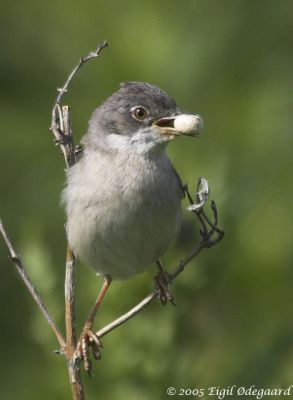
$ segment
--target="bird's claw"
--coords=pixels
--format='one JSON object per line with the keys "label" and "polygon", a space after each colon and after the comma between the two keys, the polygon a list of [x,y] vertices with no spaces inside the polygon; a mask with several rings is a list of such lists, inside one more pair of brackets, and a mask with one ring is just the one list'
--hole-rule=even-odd
{"label": "bird's claw", "polygon": [[89,354],[90,348],[93,355],[96,360],[101,360],[101,350],[100,350],[103,346],[100,340],[96,334],[92,330],[91,326],[86,325],[84,328],[77,345],[77,352],[80,359],[83,360],[84,367],[88,374],[92,376],[91,371],[92,373],[92,364],[90,360]]}
{"label": "bird's claw", "polygon": [[169,290],[169,287],[168,287],[171,282],[168,272],[164,270],[160,270],[158,274],[154,277],[155,286],[159,293],[160,300],[163,305],[165,305],[169,302],[171,302],[174,306],[176,305],[174,299],[174,298]]}

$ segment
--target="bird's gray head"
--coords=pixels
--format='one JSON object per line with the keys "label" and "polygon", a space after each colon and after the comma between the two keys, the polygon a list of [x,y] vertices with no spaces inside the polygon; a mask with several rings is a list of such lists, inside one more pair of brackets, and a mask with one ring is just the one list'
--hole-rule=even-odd
{"label": "bird's gray head", "polygon": [[147,83],[137,82],[127,82],[120,85],[120,89],[112,95],[98,108],[95,111],[89,122],[89,129],[83,141],[87,149],[124,150],[139,152],[147,152],[155,148],[163,147],[172,139],[180,135],[184,135],[195,136],[199,134],[203,124],[201,116],[182,113],[178,108],[175,102],[166,92],[155,86]]}

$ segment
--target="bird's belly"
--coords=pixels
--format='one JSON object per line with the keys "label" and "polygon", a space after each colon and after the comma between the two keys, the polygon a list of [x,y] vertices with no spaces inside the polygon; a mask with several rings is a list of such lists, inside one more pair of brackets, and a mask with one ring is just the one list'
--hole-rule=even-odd
{"label": "bird's belly", "polygon": [[100,274],[108,274],[117,279],[123,279],[143,271],[153,262],[161,256],[173,244],[181,225],[181,201],[179,193],[170,197],[169,190],[164,189],[155,196],[151,193],[147,196],[145,192],[141,197],[136,193],[131,196],[115,198],[108,202],[99,202],[99,204],[85,207],[81,204],[76,204],[75,209],[68,221],[67,227],[69,244],[82,261],[91,266]]}

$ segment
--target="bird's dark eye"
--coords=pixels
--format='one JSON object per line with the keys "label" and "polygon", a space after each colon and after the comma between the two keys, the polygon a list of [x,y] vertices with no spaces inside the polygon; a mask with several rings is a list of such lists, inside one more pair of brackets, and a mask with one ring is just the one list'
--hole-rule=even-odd
{"label": "bird's dark eye", "polygon": [[142,106],[135,106],[137,107],[133,107],[131,110],[133,118],[134,118],[141,121],[145,119],[149,114],[148,110]]}

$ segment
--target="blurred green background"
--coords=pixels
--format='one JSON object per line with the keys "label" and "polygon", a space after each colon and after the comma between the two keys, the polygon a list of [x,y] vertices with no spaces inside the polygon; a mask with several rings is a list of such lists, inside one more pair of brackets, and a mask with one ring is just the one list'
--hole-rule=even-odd
{"label": "blurred green background", "polygon": [[[61,327],[63,322],[63,286],[65,247],[64,214],[59,205],[60,192],[64,184],[64,167],[62,158],[53,144],[49,131],[51,108],[58,88],[81,55],[93,50],[100,40],[107,39],[111,44],[101,58],[85,66],[74,81],[66,100],[71,106],[75,137],[78,141],[85,131],[91,112],[125,80],[139,80],[154,83],[167,91],[183,109],[200,113],[206,122],[201,140],[181,139],[169,145],[169,154],[180,174],[193,191],[199,176],[207,177],[220,214],[220,223],[226,232],[225,239],[219,246],[204,252],[193,261],[172,287],[177,306],[162,307],[158,301],[133,320],[104,338],[103,360],[94,364],[94,379],[83,376],[88,399],[135,400],[166,399],[166,387],[191,388],[226,387],[230,385],[268,387],[286,387],[293,383],[292,203],[293,197],[292,182],[293,2],[242,0],[168,0],[148,1],[98,0],[41,2],[28,0],[2,3],[0,17],[1,45],[1,143],[0,150],[1,216],[30,274]],[[7,249],[0,240],[0,381],[1,399],[71,399],[64,359],[53,354],[58,345],[9,261]],[[155,267],[130,281],[114,283],[99,315],[98,328],[127,310],[151,290]],[[82,266],[78,269],[77,302],[79,327],[85,318],[101,283],[89,268]],[[164,258],[170,268],[192,248],[198,237],[196,220],[185,210],[183,228],[176,247]]]}

